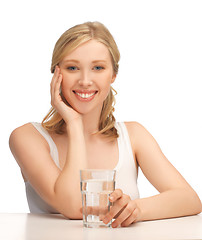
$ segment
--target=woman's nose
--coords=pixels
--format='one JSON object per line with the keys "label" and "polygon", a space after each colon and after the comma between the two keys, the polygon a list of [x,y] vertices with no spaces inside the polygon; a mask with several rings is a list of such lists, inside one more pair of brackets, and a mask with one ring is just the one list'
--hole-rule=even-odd
{"label": "woman's nose", "polygon": [[85,86],[91,86],[93,82],[92,82],[91,78],[90,73],[86,72],[82,72],[84,73],[81,73],[81,76],[78,82],[80,84],[78,85]]}

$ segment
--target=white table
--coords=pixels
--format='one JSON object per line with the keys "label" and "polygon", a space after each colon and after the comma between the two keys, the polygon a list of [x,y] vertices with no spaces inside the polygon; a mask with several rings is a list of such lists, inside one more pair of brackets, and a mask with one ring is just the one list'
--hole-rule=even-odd
{"label": "white table", "polygon": [[67,220],[61,215],[37,214],[15,214],[0,213],[0,239],[3,240],[68,240],[66,239],[77,240],[115,240],[127,240],[131,239],[138,240],[145,239],[143,240],[162,239],[202,239],[202,214],[189,217],[177,218],[163,220],[140,222],[125,228],[107,229],[103,228],[97,229],[92,229],[83,228],[82,221],[80,220]]}

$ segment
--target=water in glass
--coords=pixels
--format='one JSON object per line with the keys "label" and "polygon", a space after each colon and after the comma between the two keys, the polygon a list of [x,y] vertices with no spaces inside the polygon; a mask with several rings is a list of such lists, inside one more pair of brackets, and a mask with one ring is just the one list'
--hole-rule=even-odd
{"label": "water in glass", "polygon": [[107,213],[110,209],[109,195],[114,191],[115,183],[115,181],[107,181],[100,179],[87,179],[89,180],[85,180],[81,181],[82,202],[83,210],[83,223],[85,227],[109,227],[111,226],[111,222],[107,224],[104,224],[102,220]]}

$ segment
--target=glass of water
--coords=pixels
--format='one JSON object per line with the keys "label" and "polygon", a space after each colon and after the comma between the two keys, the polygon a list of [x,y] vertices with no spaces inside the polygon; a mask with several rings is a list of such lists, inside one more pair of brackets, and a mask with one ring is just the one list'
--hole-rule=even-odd
{"label": "glass of water", "polygon": [[111,227],[111,222],[104,224],[102,220],[104,219],[105,215],[109,212],[111,204],[109,200],[109,195],[114,191],[115,187],[115,179],[116,171],[112,170],[84,169],[86,170],[80,170],[80,178],[82,198],[83,223],[83,226],[89,228],[98,227]]}

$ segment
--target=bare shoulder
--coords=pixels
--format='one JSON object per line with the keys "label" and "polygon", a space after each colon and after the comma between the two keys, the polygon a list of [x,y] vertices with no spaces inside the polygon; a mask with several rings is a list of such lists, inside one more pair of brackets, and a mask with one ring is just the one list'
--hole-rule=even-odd
{"label": "bare shoulder", "polygon": [[133,121],[129,122],[124,122],[128,132],[128,133],[131,143],[134,154],[136,151],[137,146],[137,142],[138,136],[139,136],[141,131],[142,131],[143,126],[140,123]]}
{"label": "bare shoulder", "polygon": [[16,153],[19,152],[19,153],[24,150],[23,149],[27,147],[32,148],[32,146],[35,146],[40,145],[47,149],[49,149],[49,148],[48,144],[44,138],[35,128],[31,123],[27,123],[13,130],[11,134],[10,133],[9,144],[10,148],[15,158]]}
{"label": "bare shoulder", "polygon": [[17,141],[22,141],[30,139],[40,141],[41,144],[43,142],[47,147],[48,145],[46,141],[42,135],[36,129],[31,123],[27,123],[13,130],[10,136],[9,141],[10,144],[14,143],[17,139]]}
{"label": "bare shoulder", "polygon": [[144,126],[137,122],[133,121],[129,122],[124,122],[127,128],[129,134],[131,138],[132,139],[143,136],[143,135],[148,134],[149,134],[149,133]]}
{"label": "bare shoulder", "polygon": [[17,128],[13,130],[10,136],[11,137],[12,137],[20,135],[24,136],[23,135],[36,132],[34,127],[31,123],[27,123],[23,125],[18,127]]}
{"label": "bare shoulder", "polygon": [[141,129],[144,128],[139,122],[133,121],[129,121],[131,122],[124,122],[127,128],[130,132],[132,131],[136,131]]}
{"label": "bare shoulder", "polygon": [[127,128],[128,132],[131,142],[134,151],[137,152],[140,147],[141,146],[145,146],[147,142],[154,143],[152,144],[157,144],[157,143],[153,137],[145,127],[139,123],[134,121],[135,122],[130,121],[132,122],[124,122]]}
{"label": "bare shoulder", "polygon": [[14,140],[17,136],[18,139],[18,137],[22,137],[32,132],[33,134],[34,130],[33,132],[34,128],[33,125],[31,123],[27,123],[23,125],[18,127],[12,131],[11,135],[10,136],[10,141]]}

